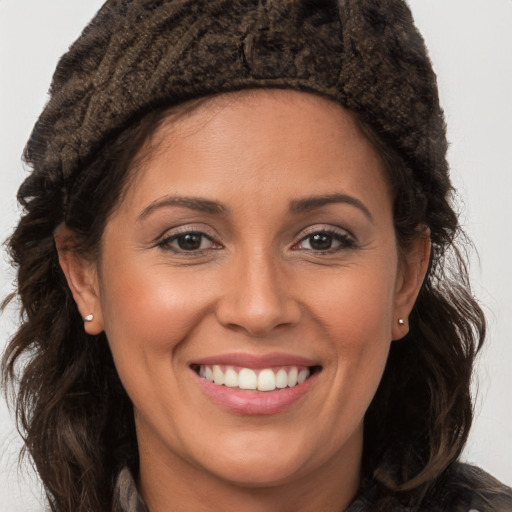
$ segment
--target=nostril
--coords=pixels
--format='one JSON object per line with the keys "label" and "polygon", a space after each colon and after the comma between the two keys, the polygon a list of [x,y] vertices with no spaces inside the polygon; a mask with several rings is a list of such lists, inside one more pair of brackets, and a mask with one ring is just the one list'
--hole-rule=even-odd
{"label": "nostril", "polygon": [[235,276],[233,289],[228,289],[217,304],[215,314],[218,322],[224,327],[232,331],[243,333],[252,337],[263,337],[277,329],[281,330],[299,324],[301,317],[301,309],[299,305],[289,294],[290,286],[287,286],[267,268],[262,268],[259,264],[254,269],[250,262],[246,262],[242,272]]}

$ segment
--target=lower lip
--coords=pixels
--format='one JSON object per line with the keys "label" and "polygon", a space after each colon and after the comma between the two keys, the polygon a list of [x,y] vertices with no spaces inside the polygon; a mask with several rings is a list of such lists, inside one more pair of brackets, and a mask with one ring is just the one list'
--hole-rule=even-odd
{"label": "lower lip", "polygon": [[232,412],[245,415],[271,415],[284,411],[296,403],[310,390],[316,379],[317,375],[316,373],[310,376],[306,381],[293,387],[264,392],[254,390],[242,390],[221,385],[216,385],[201,377],[194,372],[203,390],[215,403]]}

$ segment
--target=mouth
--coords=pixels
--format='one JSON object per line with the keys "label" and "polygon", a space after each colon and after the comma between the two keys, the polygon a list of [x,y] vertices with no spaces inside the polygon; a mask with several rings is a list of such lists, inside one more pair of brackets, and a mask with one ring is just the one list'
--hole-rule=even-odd
{"label": "mouth", "polygon": [[191,364],[190,367],[199,377],[214,385],[246,391],[273,392],[293,388],[302,384],[313,376],[321,371],[321,367],[317,365],[307,366],[294,366],[296,365],[274,367],[258,368],[249,368],[241,366],[226,365],[220,364]]}
{"label": "mouth", "polygon": [[200,360],[190,361],[189,365],[201,389],[211,402],[232,413],[244,415],[270,415],[283,412],[296,404],[302,403],[306,396],[311,396],[318,380],[318,374],[323,370],[318,361],[284,353],[269,353],[262,355],[243,353],[231,353],[201,358]]}

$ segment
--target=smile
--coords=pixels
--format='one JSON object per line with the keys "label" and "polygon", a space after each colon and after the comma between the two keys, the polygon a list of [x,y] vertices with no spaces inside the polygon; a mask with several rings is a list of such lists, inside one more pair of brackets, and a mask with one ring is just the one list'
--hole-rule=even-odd
{"label": "smile", "polygon": [[247,415],[269,415],[279,413],[301,402],[305,396],[310,395],[323,368],[319,361],[292,354],[280,353],[270,353],[261,355],[242,353],[230,353],[209,356],[189,362],[189,366],[205,396],[213,403],[232,413]]}
{"label": "smile", "polygon": [[269,415],[282,412],[297,403],[310,393],[316,382],[322,367],[309,360],[298,357],[271,355],[260,357],[253,357],[244,355],[235,354],[209,358],[190,364],[190,368],[196,376],[197,382],[205,394],[213,403],[230,412],[245,415]]}
{"label": "smile", "polygon": [[263,392],[269,392],[282,389],[294,387],[301,384],[311,376],[312,369],[308,367],[302,367],[292,366],[288,367],[255,369],[239,367],[219,365],[201,365],[195,369],[199,376],[216,385],[243,390],[255,390]]}

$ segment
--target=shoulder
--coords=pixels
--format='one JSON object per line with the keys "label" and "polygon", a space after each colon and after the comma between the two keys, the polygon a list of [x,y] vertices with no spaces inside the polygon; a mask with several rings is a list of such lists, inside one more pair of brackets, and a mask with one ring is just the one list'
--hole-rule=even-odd
{"label": "shoulder", "polygon": [[477,467],[462,463],[456,463],[446,471],[433,488],[426,505],[422,510],[432,512],[436,511],[443,512],[512,512],[512,490],[481,469]]}

